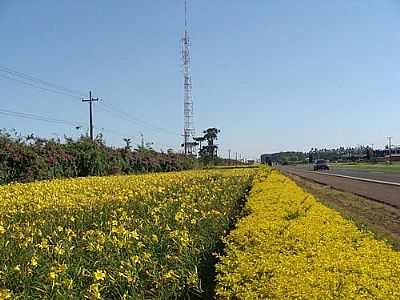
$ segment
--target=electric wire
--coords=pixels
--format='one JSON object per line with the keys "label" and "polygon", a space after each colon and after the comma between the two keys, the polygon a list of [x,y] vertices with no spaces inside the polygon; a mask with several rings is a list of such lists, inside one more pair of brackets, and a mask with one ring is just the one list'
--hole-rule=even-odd
{"label": "electric wire", "polygon": [[75,127],[83,128],[86,126],[79,122],[77,122],[71,121],[53,118],[35,114],[15,111],[10,110],[0,109],[0,114],[2,115],[15,117],[34,120],[57,124],[69,125]]}
{"label": "electric wire", "polygon": [[97,103],[102,107],[100,108],[104,110],[114,114],[116,116],[124,120],[132,123],[136,125],[140,125],[148,128],[154,130],[165,133],[170,135],[179,136],[180,136],[180,134],[173,132],[168,129],[161,127],[158,126],[133,116],[116,107],[117,106],[112,106],[104,101]]}
{"label": "electric wire", "polygon": [[55,93],[57,94],[66,96],[71,97],[75,99],[77,99],[77,97],[71,94],[64,92],[63,91],[45,87],[34,84],[23,79],[12,77],[2,74],[0,74],[0,77],[5,79],[21,83],[22,84],[38,89],[49,92]]}
{"label": "electric wire", "polygon": [[23,72],[17,71],[2,65],[0,65],[0,72],[6,73],[10,75],[19,77],[43,85],[50,87],[57,90],[60,90],[68,94],[81,97],[85,94],[79,91],[64,87],[60,85],[49,82],[33,76]]}
{"label": "electric wire", "polygon": [[[84,97],[82,92],[59,85],[58,85],[23,72],[17,71],[6,66],[0,65],[0,77],[2,78],[20,83],[37,89],[62,95],[75,99]],[[120,119],[131,123],[135,125],[145,127],[154,131],[162,132],[166,134],[172,135],[176,137],[181,137],[181,134],[174,132],[170,131],[170,130],[153,124],[136,117],[118,108],[114,105],[107,103],[102,98],[99,106],[103,110],[108,112],[112,114],[116,117]],[[108,128],[106,131],[112,132]]]}
{"label": "electric wire", "polygon": [[[61,119],[58,119],[41,115],[34,114],[8,110],[2,109],[0,109],[0,115],[27,119],[46,122],[49,123],[55,124],[70,125],[76,129],[88,129],[86,126],[79,122],[75,122]],[[123,136],[127,136],[127,135],[115,130],[107,128],[108,129],[102,128],[101,127],[100,131],[104,131],[112,134],[119,137]],[[96,129],[98,129],[97,126]]]}
{"label": "electric wire", "polygon": [[[0,65],[0,71],[15,77],[12,77],[0,74],[0,77],[11,80],[36,88],[46,91],[55,93],[60,94],[74,98],[83,97],[84,93],[49,82],[16,70]],[[124,120],[132,123],[136,125],[140,125],[145,126],[154,130],[161,131],[168,134],[180,136],[180,135],[162,127],[157,126],[133,116],[122,110],[108,103],[100,102],[104,110],[107,110],[112,113],[116,116]],[[40,84],[45,86],[40,86],[27,81],[26,80],[32,81]]]}

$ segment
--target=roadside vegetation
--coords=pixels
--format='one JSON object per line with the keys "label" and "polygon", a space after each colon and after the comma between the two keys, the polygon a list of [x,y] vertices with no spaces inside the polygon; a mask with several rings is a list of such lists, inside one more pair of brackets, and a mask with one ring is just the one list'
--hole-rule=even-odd
{"label": "roadside vegetation", "polygon": [[0,130],[0,185],[13,182],[30,182],[40,180],[63,178],[94,176],[102,176],[124,174],[139,174],[153,172],[166,172],[205,168],[212,168],[219,165],[239,166],[244,164],[238,161],[224,159],[219,157],[210,157],[204,154],[198,158],[177,153],[170,150],[158,152],[151,148],[139,145],[134,147],[129,139],[125,139],[126,146],[119,148],[108,146],[100,134],[93,142],[88,136],[82,136],[76,140],[65,137],[63,143],[58,139],[46,139],[30,135],[25,137],[16,133]]}
{"label": "roadside vegetation", "polygon": [[217,294],[221,299],[356,299],[360,298],[373,299],[399,299],[400,293],[398,287],[400,283],[400,253],[394,250],[386,242],[376,240],[370,232],[358,229],[355,224],[343,218],[338,212],[323,205],[288,178],[275,171],[268,171],[265,178],[261,178],[254,185],[245,208],[249,215],[240,220],[236,229],[232,231],[226,240],[226,255],[222,257],[217,269],[219,273],[218,277]]}
{"label": "roadside vegetation", "polygon": [[201,265],[217,248],[239,211],[240,204],[251,185],[255,171],[251,169],[221,170],[194,171],[128,176],[94,177],[62,180],[42,181],[33,183],[5,185],[0,187],[0,299],[172,299],[202,293]]}
{"label": "roadside vegetation", "polygon": [[[373,211],[382,212],[389,208],[371,205],[363,209],[367,203],[333,191],[325,192],[314,186],[303,185],[304,189],[278,171],[267,167],[249,168],[228,166],[204,170],[136,175],[110,176],[46,180],[30,183],[17,183],[0,186],[0,299],[208,299],[214,296],[220,299],[400,299],[400,254],[385,241],[374,238],[386,238],[370,232],[370,228],[344,212],[361,211],[361,221],[372,217]],[[333,199],[329,209],[308,192],[313,190],[324,196],[323,204]],[[392,218],[394,230],[396,223],[397,215]],[[248,199],[243,210],[244,199]]]}
{"label": "roadside vegetation", "polygon": [[400,250],[400,210],[391,206],[365,198],[346,192],[336,190],[328,186],[306,180],[294,175],[289,176],[302,188],[307,192],[311,193],[316,199],[325,205],[340,212],[342,216],[355,223],[360,230],[368,230],[374,233],[375,237],[385,241],[392,245],[395,249]]}
{"label": "roadside vegetation", "polygon": [[367,163],[363,162],[365,163],[334,163],[330,165],[334,168],[340,168],[357,169],[370,171],[385,172],[392,172],[399,173],[400,171],[400,162],[394,162],[391,164],[387,163],[389,162],[373,163]]}
{"label": "roadside vegetation", "polygon": [[24,137],[0,130],[0,184],[15,182],[27,182],[38,180],[72,177],[99,176],[121,174],[176,171],[195,168],[198,162],[193,158],[178,154],[157,152],[149,148],[140,147],[134,148],[127,142],[126,148],[108,147],[100,135],[93,142],[88,136],[83,136],[76,140],[65,138],[65,142],[53,139],[45,139],[33,136]]}

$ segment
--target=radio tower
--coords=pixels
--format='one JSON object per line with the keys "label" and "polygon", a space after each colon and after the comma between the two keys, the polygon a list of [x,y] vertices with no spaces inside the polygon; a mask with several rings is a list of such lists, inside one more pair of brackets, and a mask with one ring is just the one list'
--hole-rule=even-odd
{"label": "radio tower", "polygon": [[193,154],[196,144],[193,139],[195,135],[195,131],[193,121],[194,116],[193,109],[192,87],[192,83],[190,65],[191,61],[190,50],[191,43],[190,42],[190,38],[188,32],[188,17],[187,0],[185,0],[185,30],[183,38],[181,40],[181,49],[182,69],[184,80],[184,132],[183,134],[184,138],[184,142],[182,145],[184,148],[184,154]]}

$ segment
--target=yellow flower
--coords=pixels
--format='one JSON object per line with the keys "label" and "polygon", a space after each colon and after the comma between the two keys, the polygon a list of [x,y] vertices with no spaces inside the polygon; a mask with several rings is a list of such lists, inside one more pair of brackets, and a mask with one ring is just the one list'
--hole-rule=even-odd
{"label": "yellow flower", "polygon": [[[221,235],[227,224],[226,216],[245,194],[251,182],[254,171],[211,170],[203,171],[192,171],[142,175],[78,178],[43,181],[25,184],[0,185],[0,241],[7,233],[7,239],[3,242],[17,247],[3,247],[0,251],[0,256],[9,257],[2,268],[16,274],[13,267],[19,264],[15,270],[36,278],[27,283],[30,290],[40,292],[43,299],[73,290],[75,294],[87,299],[101,298],[103,291],[105,295],[113,295],[112,287],[105,283],[121,279],[137,289],[138,294],[149,295],[159,291],[145,291],[145,281],[153,279],[157,280],[157,289],[164,289],[162,276],[170,280],[176,280],[178,272],[184,277],[171,288],[167,287],[165,293],[166,297],[183,290],[186,284],[197,285],[192,262],[200,259],[213,243],[208,240]],[[79,270],[79,276],[89,276],[94,284],[90,286],[73,283],[68,270]],[[88,271],[80,264],[78,255],[86,255],[81,259],[88,262],[94,257],[103,263]],[[1,288],[13,286],[12,277],[0,273]],[[25,291],[20,288],[11,298],[24,298]],[[191,224],[204,224],[209,227],[194,231]],[[157,254],[161,247],[167,251],[164,259]],[[221,215],[210,213],[214,210],[220,211]],[[87,222],[82,222],[90,214],[97,214],[89,217]],[[117,267],[114,262],[122,262]],[[165,245],[169,239],[171,244]],[[18,218],[22,213],[24,218]],[[163,244],[158,245],[162,239]]]}
{"label": "yellow flower", "polygon": [[383,241],[375,240],[372,234],[361,231],[351,222],[345,219],[337,212],[323,205],[288,178],[276,171],[271,171],[267,176],[256,181],[246,204],[246,211],[252,212],[242,219],[226,240],[226,253],[217,265],[218,281],[216,291],[219,299],[396,299],[400,299],[399,285],[400,281],[399,267],[400,255]]}
{"label": "yellow flower", "polygon": [[58,264],[57,266],[53,267],[52,266],[52,270],[54,270],[57,274],[60,273],[66,272],[68,268],[66,264]]}
{"label": "yellow flower", "polygon": [[12,294],[10,290],[8,289],[0,289],[0,300],[12,299],[10,298],[12,298]]}
{"label": "yellow flower", "polygon": [[21,271],[20,265],[16,265],[14,268],[14,271],[19,272]]}
{"label": "yellow flower", "polygon": [[55,280],[57,277],[57,273],[53,271],[52,270],[49,274],[49,278],[52,280]]}
{"label": "yellow flower", "polygon": [[63,279],[63,284],[66,288],[71,289],[73,288],[74,284],[74,283],[73,279],[65,279],[64,281]]}
{"label": "yellow flower", "polygon": [[101,295],[99,287],[99,284],[95,283],[95,284],[90,285],[89,290],[90,295],[95,299],[101,299]]}
{"label": "yellow flower", "polygon": [[97,270],[94,274],[95,280],[98,281],[104,281],[106,277],[106,272],[102,270]]}
{"label": "yellow flower", "polygon": [[139,235],[137,231],[135,230],[134,230],[130,232],[131,237],[137,240],[139,239]]}
{"label": "yellow flower", "polygon": [[152,239],[154,242],[158,242],[159,240],[157,235],[156,234],[152,234]]}
{"label": "yellow flower", "polygon": [[37,257],[35,256],[34,255],[31,259],[31,264],[34,268],[35,267],[38,265]]}
{"label": "yellow flower", "polygon": [[139,260],[139,256],[136,255],[131,257],[132,262],[137,263],[139,263],[140,259]]}
{"label": "yellow flower", "polygon": [[168,271],[168,272],[164,274],[164,278],[166,279],[179,278],[179,276],[172,270]]}
{"label": "yellow flower", "polygon": [[184,221],[185,215],[183,211],[178,211],[175,216],[175,220],[178,222],[182,221],[183,219]]}
{"label": "yellow flower", "polygon": [[54,249],[56,253],[56,254],[60,255],[64,255],[65,254],[65,250],[60,246],[56,246]]}
{"label": "yellow flower", "polygon": [[199,274],[190,272],[189,275],[188,280],[187,278],[187,283],[190,285],[194,285],[198,283],[199,280],[198,275]]}

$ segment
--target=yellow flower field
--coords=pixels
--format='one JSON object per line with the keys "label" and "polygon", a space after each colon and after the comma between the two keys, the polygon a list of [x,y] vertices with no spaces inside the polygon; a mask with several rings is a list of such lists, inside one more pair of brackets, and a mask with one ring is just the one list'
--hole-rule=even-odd
{"label": "yellow flower field", "polygon": [[272,171],[267,177],[255,183],[246,206],[249,215],[241,220],[226,240],[227,252],[217,267],[219,271],[217,293],[221,299],[400,299],[400,253],[391,249],[385,242],[375,240],[370,233],[359,231],[355,225],[341,217],[337,212],[322,205],[311,195],[305,192],[291,180],[276,171]]}
{"label": "yellow flower field", "polygon": [[198,268],[204,258],[215,251],[217,241],[224,235],[237,211],[239,200],[243,198],[252,181],[255,170],[193,171],[177,173],[85,178],[36,182],[28,184],[14,184],[0,187],[0,299],[141,299],[145,298],[168,299],[182,296],[201,289]]}

